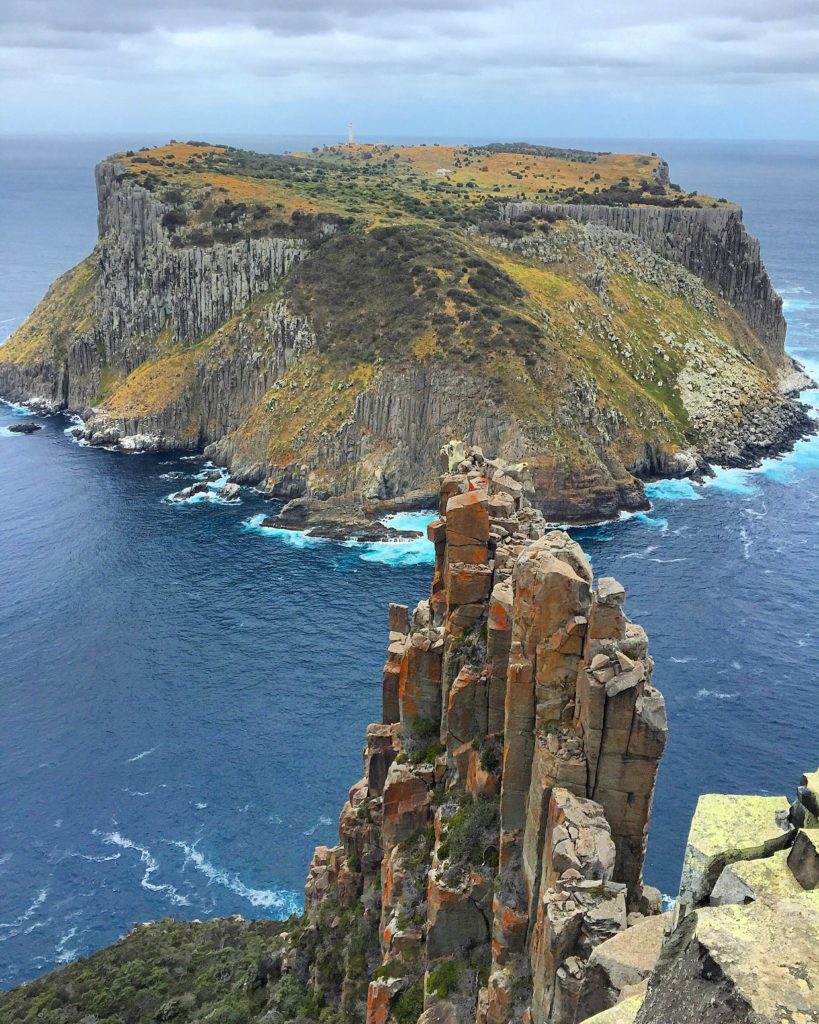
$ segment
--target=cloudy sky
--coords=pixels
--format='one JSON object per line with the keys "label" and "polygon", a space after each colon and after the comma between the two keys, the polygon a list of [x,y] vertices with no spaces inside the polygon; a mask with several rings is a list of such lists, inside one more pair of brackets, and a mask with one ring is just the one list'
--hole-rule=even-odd
{"label": "cloudy sky", "polygon": [[187,137],[231,132],[338,133],[352,119],[360,136],[406,135],[496,137],[819,138],[819,0],[587,0],[583,4],[560,0],[271,0],[2,0],[0,7],[0,131],[163,132]]}

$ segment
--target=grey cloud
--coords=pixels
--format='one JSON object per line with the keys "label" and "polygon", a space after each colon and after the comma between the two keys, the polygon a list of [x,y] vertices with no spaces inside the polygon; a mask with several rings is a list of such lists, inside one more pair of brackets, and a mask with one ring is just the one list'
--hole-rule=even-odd
{"label": "grey cloud", "polygon": [[194,93],[211,96],[216,81],[242,95],[257,79],[284,94],[288,81],[297,95],[337,99],[339,88],[364,98],[375,93],[428,96],[451,87],[456,95],[468,81],[477,94],[508,95],[509,101],[554,90],[584,92],[608,86],[621,92],[682,83],[689,89],[726,84],[737,87],[782,81],[817,90],[819,62],[819,11],[815,0],[654,0],[586,0],[580,16],[562,0],[232,0],[152,0],[123,4],[104,0],[7,0],[0,5],[0,65],[5,75],[46,98],[59,78],[61,89],[93,89],[95,83],[118,83],[125,96],[185,85]]}

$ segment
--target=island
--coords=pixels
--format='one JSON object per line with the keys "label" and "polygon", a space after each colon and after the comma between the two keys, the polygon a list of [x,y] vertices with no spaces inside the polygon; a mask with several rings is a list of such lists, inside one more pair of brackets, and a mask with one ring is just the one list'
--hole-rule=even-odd
{"label": "island", "polygon": [[613,154],[521,144],[395,146],[344,144],[300,154],[266,155],[193,140],[115,154],[96,168],[100,235],[94,252],[60,279],[0,351],[0,395],[42,412],[63,410],[82,416],[81,434],[89,444],[139,450],[202,449],[236,481],[300,504],[285,521],[352,521],[433,503],[437,487],[436,451],[454,435],[531,469],[534,504],[550,522],[585,522],[647,506],[641,481],[659,476],[699,476],[712,464],[749,465],[787,448],[813,425],[795,395],[809,382],[785,352],[782,307],[737,205],[681,189],[656,154]]}

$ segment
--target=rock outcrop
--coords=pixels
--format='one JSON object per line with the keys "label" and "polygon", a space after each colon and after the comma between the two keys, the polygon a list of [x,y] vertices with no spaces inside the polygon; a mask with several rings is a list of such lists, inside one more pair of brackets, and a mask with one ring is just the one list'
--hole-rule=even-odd
{"label": "rock outcrop", "polygon": [[[340,847],[317,849],[305,891],[308,918],[317,922],[325,900],[338,907],[364,906],[377,935],[380,960],[358,1013],[371,1024],[401,1019],[413,999],[425,1019],[497,1024],[527,1017],[537,1024],[569,1024],[613,1002],[646,977],[659,950],[659,894],[643,885],[642,871],[655,777],[667,734],[663,697],[651,684],[653,666],[644,632],[623,613],[624,589],[610,577],[595,581],[581,548],[561,531],[544,532],[543,516],[527,500],[532,488],[527,467],[487,458],[455,441],[444,448],[439,517],[428,529],[437,554],[431,593],[413,612],[392,605],[383,690],[383,720],[367,729],[364,778],[353,787],[340,819]],[[594,952],[633,929],[638,938],[600,959]]]}
{"label": "rock outcrop", "polygon": [[793,802],[782,796],[703,795],[693,816],[675,910],[662,914],[660,894],[642,881],[654,780],[668,735],[663,698],[653,685],[646,633],[624,615],[624,587],[608,576],[596,581],[581,548],[562,531],[545,532],[542,514],[530,504],[529,467],[483,456],[482,450],[453,441],[443,448],[438,518],[428,526],[436,562],[430,594],[414,608],[390,604],[381,720],[366,728],[363,777],[352,786],[339,817],[339,845],[316,849],[306,880],[304,916],[284,922],[162,922],[138,927],[112,948],[0,996],[0,1024],[39,1024],[45,1011],[63,1024],[89,1023],[100,1005],[134,1023],[228,1019],[268,1024],[315,1020],[330,1024],[815,1024],[819,1021],[819,770],[802,776]]}
{"label": "rock outcrop", "polygon": [[[749,324],[762,340],[770,356],[778,363],[785,362],[784,346],[786,325],[782,312],[782,300],[774,290],[761,258],[758,240],[749,235],[743,224],[742,212],[738,207],[697,209],[593,205],[582,203],[575,204],[554,204],[547,209],[578,222],[597,225],[637,236],[659,255],[684,267],[706,283],[744,314]],[[503,218],[511,223],[526,215],[547,210],[543,204],[524,202],[506,204],[502,211]]]}
{"label": "rock outcrop", "polygon": [[661,913],[661,894],[644,884],[642,872],[655,777],[667,736],[664,701],[651,682],[653,666],[645,633],[624,615],[624,588],[613,578],[595,580],[582,550],[561,531],[544,532],[542,516],[528,502],[529,468],[485,458],[481,451],[453,441],[443,449],[439,517],[428,529],[437,553],[431,593],[414,611],[391,605],[381,721],[367,729],[363,775],[340,816],[340,846],[316,851],[305,891],[309,918],[315,923],[342,908],[361,907],[373,935],[365,1004],[363,977],[345,1012],[369,1024],[403,1024],[407,1021],[556,1024],[695,1024],[815,1024],[819,1019],[819,774],[803,775],[795,799],[707,794],[700,798],[691,828],[674,912]]}
{"label": "rock outcrop", "polygon": [[[704,795],[700,799],[691,825],[677,902],[660,951],[643,991],[631,992],[612,1009],[589,1018],[590,1024],[666,1024],[671,1020],[684,1024],[815,1024],[819,1019],[819,817],[819,771],[803,775],[792,804],[783,796]],[[599,960],[607,962],[606,946],[614,947],[616,940],[599,947]],[[593,979],[594,970],[590,965],[586,979]]]}

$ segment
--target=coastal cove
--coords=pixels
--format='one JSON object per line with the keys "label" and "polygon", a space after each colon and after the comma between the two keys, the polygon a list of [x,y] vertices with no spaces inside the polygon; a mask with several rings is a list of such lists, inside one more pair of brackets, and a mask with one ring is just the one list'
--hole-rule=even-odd
{"label": "coastal cove", "polygon": [[[0,830],[0,985],[5,988],[113,940],[133,923],[169,914],[191,918],[229,914],[282,916],[300,908],[305,870],[314,846],[334,841],[337,811],[359,771],[363,726],[377,715],[389,600],[414,604],[426,589],[431,554],[423,545],[349,546],[259,531],[257,518],[275,508],[246,487],[238,504],[204,500],[177,507],[166,496],[191,482],[202,467],[173,454],[128,455],[82,448],[66,435],[65,418],[36,419],[45,428],[32,436],[9,435],[6,428],[23,413],[0,406],[0,468],[4,528],[0,537],[3,717],[8,726],[0,757],[3,820]],[[725,470],[703,486],[668,480],[648,486],[653,508],[598,527],[574,530],[599,575],[614,575],[627,586],[629,615],[649,630],[657,680],[669,705],[670,739],[656,793],[645,878],[668,894],[676,891],[687,826],[701,791],[789,792],[793,779],[814,756],[815,661],[819,647],[809,596],[819,570],[815,543],[819,508],[819,444],[814,437],[755,471]],[[738,199],[786,304],[789,351],[815,372],[819,359],[819,215],[810,186],[811,148],[770,147],[756,160],[746,149],[692,146],[678,155],[655,143],[685,185]],[[44,256],[53,235],[62,245],[80,221],[88,237],[93,229],[90,165],[80,154],[72,204],[64,202],[65,177],[16,194],[3,256],[15,270],[14,284],[2,284],[0,319],[18,322],[54,275]],[[20,258],[12,255],[33,217],[34,198],[52,220],[48,232]],[[21,167],[2,167],[3,178],[20,185]],[[64,265],[91,248],[84,236]],[[786,197],[772,183],[787,177],[794,185]]]}

